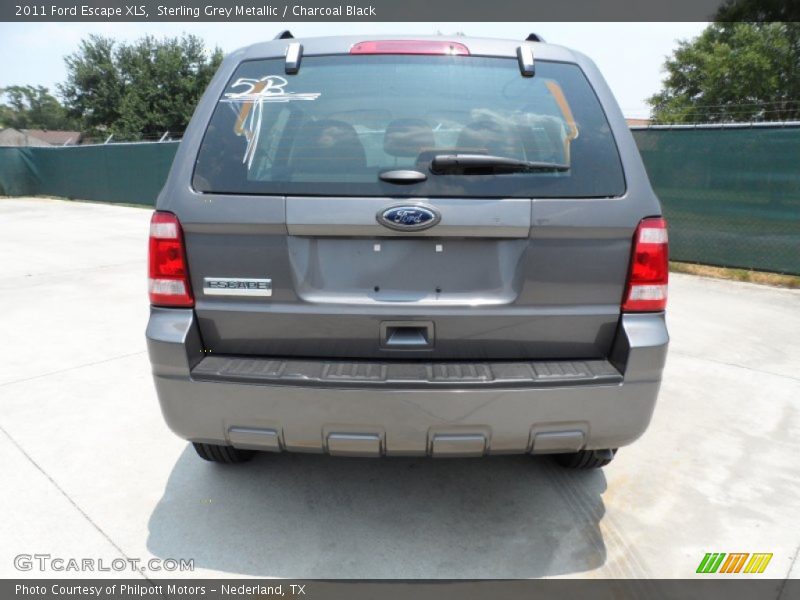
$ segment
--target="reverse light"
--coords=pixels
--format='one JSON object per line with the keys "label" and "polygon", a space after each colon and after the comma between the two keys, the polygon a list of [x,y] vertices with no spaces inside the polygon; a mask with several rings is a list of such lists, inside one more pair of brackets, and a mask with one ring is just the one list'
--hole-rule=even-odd
{"label": "reverse light", "polygon": [[647,218],[642,220],[638,226],[634,237],[631,260],[626,289],[622,305],[622,312],[647,312],[662,311],[666,308],[668,281],[668,243],[667,222],[662,218]]}
{"label": "reverse light", "polygon": [[194,303],[189,280],[185,249],[182,229],[179,221],[173,213],[155,211],[151,217],[149,243],[149,296],[151,305],[175,307],[193,307]]}
{"label": "reverse light", "polygon": [[350,54],[388,54],[429,55],[471,55],[468,47],[462,43],[434,40],[430,41],[420,40],[378,40],[376,41],[364,41],[357,43],[351,47]]}

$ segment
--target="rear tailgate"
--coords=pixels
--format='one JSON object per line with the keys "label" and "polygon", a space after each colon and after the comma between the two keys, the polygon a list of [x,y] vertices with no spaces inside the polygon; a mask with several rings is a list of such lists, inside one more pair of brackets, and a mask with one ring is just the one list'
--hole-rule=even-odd
{"label": "rear tailgate", "polygon": [[[208,353],[258,357],[417,360],[545,360],[602,358],[608,356],[617,327],[634,229],[656,204],[648,185],[627,185],[619,152],[603,108],[580,66],[559,61],[536,61],[536,77],[522,77],[515,56],[353,56],[305,56],[298,74],[285,75],[283,58],[244,61],[232,71],[213,108],[200,107],[209,121],[194,164],[192,188],[170,187],[179,198],[165,203],[182,221],[200,331]],[[429,168],[433,155],[455,152],[569,166],[560,172],[434,173]],[[427,228],[398,230],[381,221],[381,214],[398,207],[421,207],[432,216]],[[381,179],[386,169],[412,170],[422,178],[402,186]]]}
{"label": "rear tailgate", "polygon": [[[204,215],[212,222],[183,222],[197,313],[204,343],[211,352],[225,354],[357,358],[506,359],[593,358],[607,355],[616,329],[634,226],[616,207],[620,201],[600,200],[444,199],[425,201],[443,215],[440,225],[418,233],[396,233],[376,223],[375,213],[398,202],[386,198],[337,199],[226,196],[206,199]],[[204,293],[205,278],[270,279],[272,296],[217,296]],[[387,328],[405,325],[415,329],[432,328],[426,347],[393,347],[387,344]],[[335,216],[320,203],[349,208]],[[247,223],[237,218],[222,223],[223,216],[248,215]]]}

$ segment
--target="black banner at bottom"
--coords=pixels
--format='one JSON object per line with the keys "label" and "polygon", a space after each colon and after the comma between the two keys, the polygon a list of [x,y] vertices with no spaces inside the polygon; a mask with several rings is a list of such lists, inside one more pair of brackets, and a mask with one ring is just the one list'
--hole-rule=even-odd
{"label": "black banner at bottom", "polygon": [[656,580],[618,580],[602,579],[580,580],[294,580],[278,579],[132,579],[124,580],[104,579],[64,580],[52,579],[0,581],[0,598],[70,600],[96,599],[105,600],[225,600],[236,598],[267,600],[277,598],[312,600],[389,600],[411,598],[415,600],[466,600],[470,599],[493,600],[530,598],[559,600],[587,598],[598,599],[688,600],[693,599],[755,600],[800,598],[800,580],[724,578],[713,575],[708,578]]}

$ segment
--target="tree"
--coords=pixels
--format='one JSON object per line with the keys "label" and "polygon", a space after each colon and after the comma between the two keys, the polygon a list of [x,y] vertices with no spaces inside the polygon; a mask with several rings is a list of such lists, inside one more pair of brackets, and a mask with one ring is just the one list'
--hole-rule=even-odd
{"label": "tree", "polygon": [[59,91],[64,99],[70,115],[81,121],[83,128],[95,133],[99,130],[107,129],[118,119],[118,107],[122,94],[120,78],[114,60],[114,42],[109,39],[93,35],[87,40],[83,40],[77,53],[65,57],[68,74],[66,83],[59,86]]}
{"label": "tree", "polygon": [[715,21],[720,22],[796,22],[800,21],[800,4],[793,0],[726,0],[715,16]]}
{"label": "tree", "polygon": [[[664,123],[774,121],[800,119],[800,24],[784,22],[744,23],[719,22],[709,26],[694,40],[681,42],[665,64],[666,77],[662,91],[648,98],[654,121]],[[725,10],[742,10],[741,4],[732,3]]]}
{"label": "tree", "polygon": [[79,50],[65,59],[68,72],[67,81],[59,88],[70,114],[80,119],[90,133],[114,134],[126,137],[161,135],[164,131],[183,132],[199,99],[222,60],[222,51],[217,48],[209,56],[201,39],[192,35],[163,39],[147,36],[133,43],[116,44],[113,40],[94,35],[82,41]]}
{"label": "tree", "polygon": [[0,126],[21,129],[43,129],[54,130],[74,128],[75,124],[73,120],[67,117],[65,109],[56,97],[50,95],[48,87],[28,85],[24,86],[10,86],[0,90],[0,97],[5,96],[7,100],[5,104],[0,105]]}

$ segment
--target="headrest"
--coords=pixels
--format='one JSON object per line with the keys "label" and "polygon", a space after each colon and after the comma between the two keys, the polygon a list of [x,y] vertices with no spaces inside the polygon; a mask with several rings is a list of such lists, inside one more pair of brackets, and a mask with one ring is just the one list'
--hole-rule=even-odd
{"label": "headrest", "polygon": [[432,128],[427,122],[421,119],[404,118],[394,120],[387,125],[384,137],[384,151],[391,156],[400,157],[417,157],[423,149],[435,147],[435,141]]}
{"label": "headrest", "polygon": [[481,149],[490,155],[517,158],[522,155],[522,145],[518,135],[514,132],[510,126],[493,119],[486,118],[469,123],[463,128],[458,137],[457,144],[458,148],[471,149]]}
{"label": "headrest", "polygon": [[292,153],[292,162],[295,168],[305,171],[333,171],[343,168],[363,168],[366,164],[366,154],[363,146],[354,127],[347,122],[329,119],[308,122],[298,133]]}

